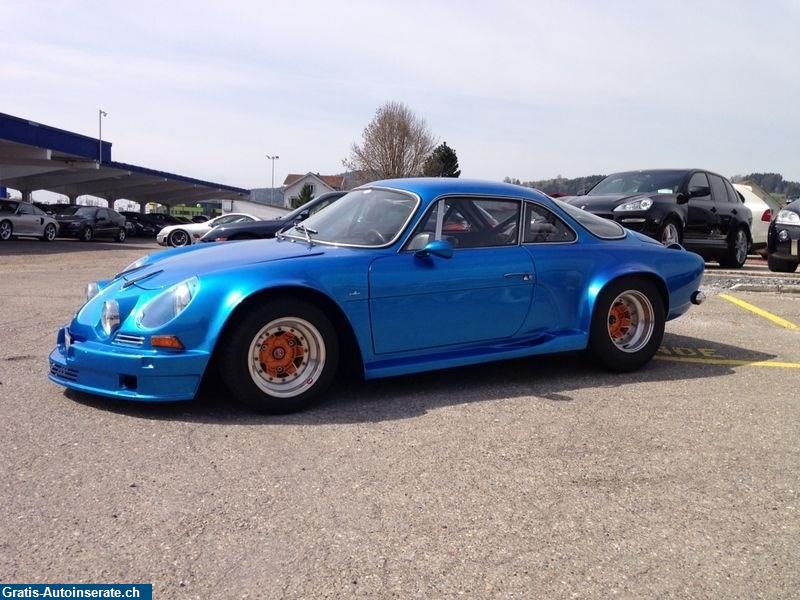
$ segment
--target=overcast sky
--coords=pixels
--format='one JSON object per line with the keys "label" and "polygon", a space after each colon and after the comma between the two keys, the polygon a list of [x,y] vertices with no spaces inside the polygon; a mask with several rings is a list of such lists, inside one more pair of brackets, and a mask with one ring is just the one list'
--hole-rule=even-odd
{"label": "overcast sky", "polygon": [[291,2],[17,2],[2,0],[0,7],[0,111],[96,137],[98,106],[108,111],[103,137],[113,142],[113,159],[249,188],[270,185],[268,153],[277,154],[276,185],[290,172],[339,173],[349,148],[382,102],[399,99],[425,118],[435,134],[457,150],[464,177],[500,179],[507,175],[525,180],[656,167],[702,167],[730,175],[754,171],[774,171],[800,181],[800,2],[793,0],[697,2],[415,2]]}

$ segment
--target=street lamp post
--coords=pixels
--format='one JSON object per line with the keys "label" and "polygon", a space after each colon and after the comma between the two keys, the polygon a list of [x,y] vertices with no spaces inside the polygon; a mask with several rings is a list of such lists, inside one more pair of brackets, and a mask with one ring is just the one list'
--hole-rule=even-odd
{"label": "street lamp post", "polygon": [[102,121],[103,117],[108,117],[107,113],[101,109],[98,109],[98,117],[99,135],[98,142],[99,144],[98,163],[102,163]]}
{"label": "street lamp post", "polygon": [[270,203],[274,205],[274,172],[275,160],[279,159],[279,155],[270,156],[272,155],[266,155],[266,158],[270,160],[272,164],[272,175],[271,184]]}

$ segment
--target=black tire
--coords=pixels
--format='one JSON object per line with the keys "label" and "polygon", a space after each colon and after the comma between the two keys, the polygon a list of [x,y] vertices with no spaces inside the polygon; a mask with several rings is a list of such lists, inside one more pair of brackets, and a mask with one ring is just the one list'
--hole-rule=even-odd
{"label": "black tire", "polygon": [[794,273],[798,266],[799,261],[779,258],[773,255],[769,255],[767,261],[769,270],[773,272],[788,273]]}
{"label": "black tire", "polygon": [[[337,371],[339,360],[339,346],[337,334],[331,322],[317,306],[307,302],[287,297],[273,299],[261,304],[251,305],[252,309],[244,314],[237,315],[237,321],[218,343],[224,344],[224,351],[218,354],[220,372],[223,380],[236,399],[260,412],[272,414],[285,414],[301,410],[330,386]],[[311,357],[315,337],[318,344],[321,340],[325,359],[314,364],[309,360],[301,364],[291,376],[282,378],[290,381],[277,381],[270,378],[270,369],[275,369],[274,365],[266,365],[263,357],[256,363],[250,349],[259,347],[259,338],[266,335],[260,346],[262,354],[269,340],[284,339],[282,333],[289,337],[289,347],[293,338],[302,348],[304,357]],[[300,321],[311,326],[319,336],[305,334],[286,325],[276,323],[278,319],[297,325]],[[275,396],[262,386],[285,387],[287,393],[295,394],[288,397]],[[266,334],[267,326],[277,327],[278,334]],[[284,359],[285,355],[273,356],[276,360]],[[291,391],[293,384],[297,389]]]}
{"label": "black tire", "polygon": [[168,242],[170,246],[175,247],[180,247],[188,245],[191,243],[191,239],[188,233],[182,229],[178,229],[171,232],[168,238]]}
{"label": "black tire", "polygon": [[12,239],[13,235],[13,225],[9,220],[5,220],[0,222],[0,241],[8,241]]}
{"label": "black tire", "polygon": [[54,240],[57,234],[57,229],[55,225],[51,223],[46,226],[43,233],[42,237],[40,239],[43,241],[50,242]]}
{"label": "black tire", "polygon": [[[655,284],[646,278],[638,277],[628,277],[612,282],[605,287],[598,296],[595,304],[590,333],[589,350],[596,360],[607,369],[618,372],[626,372],[636,370],[649,362],[658,349],[663,339],[665,320],[665,309],[662,297]],[[623,350],[612,338],[613,316],[611,310],[617,299],[622,295],[631,294],[645,296],[652,310],[652,328],[648,337],[643,334],[640,341],[641,347],[632,346],[630,351]]]}
{"label": "black tire", "polygon": [[91,242],[93,238],[93,228],[86,226],[80,235],[80,239],[85,242]]}
{"label": "black tire", "polygon": [[673,231],[675,232],[677,239],[673,243],[682,244],[683,238],[682,239],[683,232],[681,224],[675,217],[666,217],[658,229],[657,234],[657,240],[663,244],[668,245],[665,240],[670,228],[674,228]]}
{"label": "black tire", "polygon": [[124,243],[126,239],[127,235],[125,228],[119,228],[118,232],[116,236],[116,241],[120,243]]}
{"label": "black tire", "polygon": [[[738,269],[744,266],[750,246],[750,239],[746,227],[740,227],[731,234],[727,242],[728,246],[725,254],[720,257],[718,261],[721,267],[733,269]],[[743,254],[739,245],[742,239],[742,235],[746,245]]]}

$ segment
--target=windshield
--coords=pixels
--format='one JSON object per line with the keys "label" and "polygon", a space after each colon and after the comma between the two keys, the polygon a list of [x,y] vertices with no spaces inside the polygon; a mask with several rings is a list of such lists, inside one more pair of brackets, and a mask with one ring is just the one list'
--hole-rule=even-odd
{"label": "windshield", "polygon": [[308,236],[315,241],[366,247],[380,247],[394,242],[408,222],[418,203],[415,197],[399,192],[373,188],[353,190],[323,210],[306,219],[300,226],[295,226],[284,233],[290,237],[306,240]]}
{"label": "windshield", "polygon": [[0,202],[0,213],[14,214],[17,210],[18,204],[17,202]]}
{"label": "windshield", "polygon": [[620,225],[613,221],[598,216],[559,200],[554,200],[554,202],[585,228],[597,237],[604,239],[617,239],[625,237],[625,231]]}
{"label": "windshield", "polygon": [[638,171],[634,172],[620,173],[610,175],[601,181],[589,191],[587,195],[594,196],[612,194],[659,193],[668,194],[677,193],[686,175],[686,171]]}

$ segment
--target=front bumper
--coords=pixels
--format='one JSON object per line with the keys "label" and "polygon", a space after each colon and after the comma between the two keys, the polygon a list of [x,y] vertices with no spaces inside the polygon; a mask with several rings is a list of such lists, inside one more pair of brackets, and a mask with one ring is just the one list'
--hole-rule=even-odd
{"label": "front bumper", "polygon": [[58,333],[56,346],[49,356],[49,379],[55,383],[74,390],[120,399],[153,402],[191,400],[195,396],[209,359],[208,353],[200,351],[184,351],[180,352],[160,351],[144,348],[132,348],[114,344],[92,341],[65,343],[66,328],[62,328]]}
{"label": "front bumper", "polygon": [[[787,260],[796,260],[800,261],[800,226],[794,225],[784,225],[775,223],[770,229],[769,233],[768,246],[769,254]],[[780,232],[787,231],[788,239],[780,241]]]}
{"label": "front bumper", "polygon": [[159,245],[166,246],[169,244],[167,242],[168,236],[159,233],[156,237],[156,240]]}

